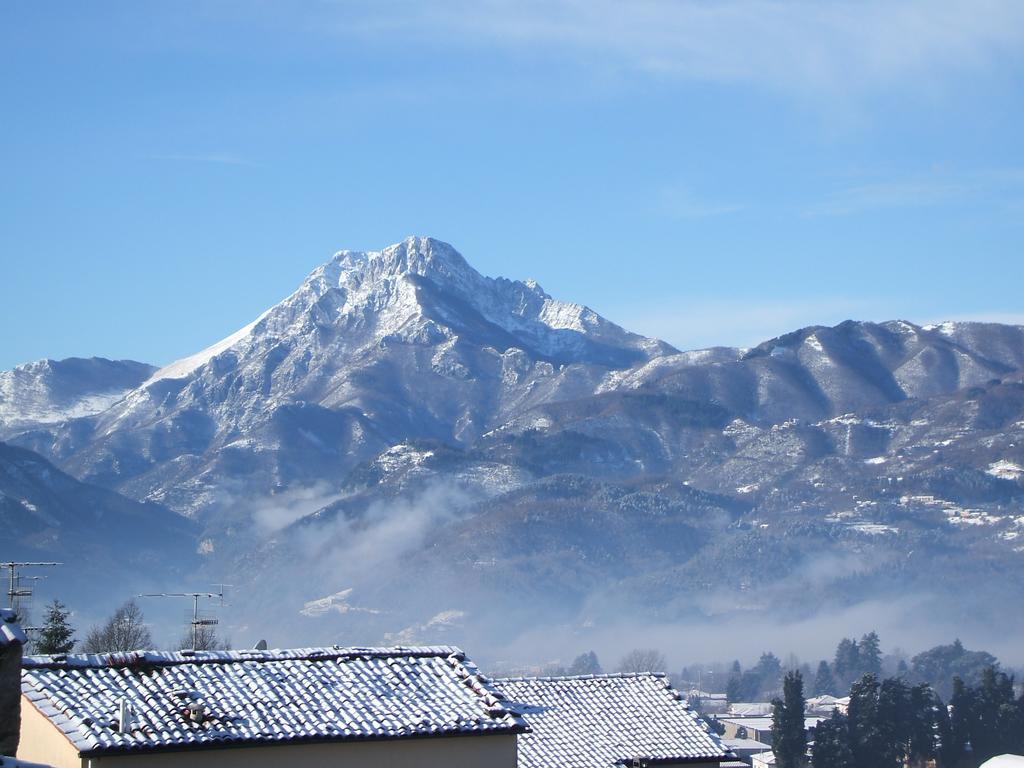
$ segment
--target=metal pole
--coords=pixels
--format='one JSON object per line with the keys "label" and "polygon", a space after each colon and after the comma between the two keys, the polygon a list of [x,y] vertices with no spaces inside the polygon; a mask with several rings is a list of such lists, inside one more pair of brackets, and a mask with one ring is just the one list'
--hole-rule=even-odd
{"label": "metal pole", "polygon": [[199,596],[198,594],[194,596],[194,608],[192,624],[192,649],[193,651],[197,650],[198,620],[198,608]]}

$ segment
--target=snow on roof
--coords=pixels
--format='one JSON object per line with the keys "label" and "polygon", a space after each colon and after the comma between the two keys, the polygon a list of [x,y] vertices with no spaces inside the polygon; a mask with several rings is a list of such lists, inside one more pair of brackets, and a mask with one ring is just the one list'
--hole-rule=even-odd
{"label": "snow on roof", "polygon": [[1024,768],[1024,756],[1020,756],[1008,754],[998,756],[994,757],[982,764],[980,768]]}
{"label": "snow on roof", "polygon": [[10,756],[0,756],[0,768],[51,768],[51,766],[38,763],[24,761]]}
{"label": "snow on roof", "polygon": [[[112,654],[26,657],[21,675],[23,695],[69,739],[82,755],[267,743],[358,740],[469,734],[512,734],[526,730],[525,721],[511,709],[457,647],[348,648],[334,647],[272,651],[138,652]],[[123,699],[130,708],[127,729],[120,726],[120,707]],[[202,710],[201,719],[190,717],[189,708]]]}
{"label": "snow on roof", "polygon": [[745,739],[735,738],[733,739],[723,738],[722,741],[725,746],[731,750],[745,750],[764,751],[770,749],[770,745],[764,743],[753,739]]}
{"label": "snow on roof", "polygon": [[[758,731],[770,731],[772,724],[772,717],[742,716],[718,716],[719,722],[724,722],[733,724]],[[820,716],[805,715],[805,729],[817,727],[817,724],[828,718]]]}
{"label": "snow on roof", "polygon": [[756,716],[768,714],[772,713],[772,704],[769,702],[734,702],[729,705],[729,714],[736,716]]}
{"label": "snow on roof", "polygon": [[27,642],[27,638],[23,630],[17,622],[16,614],[12,610],[6,609],[0,609],[0,648],[14,643],[24,646]]}
{"label": "snow on roof", "polygon": [[671,687],[663,675],[636,675],[601,675],[569,677],[513,678],[492,681],[530,726],[530,731],[519,738],[519,768],[610,768],[637,757],[652,761],[721,760],[728,755],[727,749]]}

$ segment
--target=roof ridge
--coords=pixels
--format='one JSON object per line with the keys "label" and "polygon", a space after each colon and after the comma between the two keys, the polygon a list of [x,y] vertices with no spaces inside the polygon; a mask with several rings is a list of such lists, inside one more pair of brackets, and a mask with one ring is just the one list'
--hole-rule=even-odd
{"label": "roof ridge", "polygon": [[148,666],[163,666],[211,664],[231,664],[243,662],[302,661],[326,661],[347,658],[453,657],[461,661],[466,659],[465,653],[457,646],[415,646],[371,647],[334,645],[291,649],[272,649],[268,650],[246,649],[226,651],[152,651],[142,650],[95,654],[28,655],[23,658],[23,668],[102,668]]}
{"label": "roof ridge", "polygon": [[609,673],[574,675],[545,675],[533,676],[527,675],[508,677],[496,677],[490,678],[493,682],[504,683],[527,681],[542,681],[546,682],[559,681],[576,681],[595,680],[628,679],[650,678],[668,682],[668,675],[664,673],[643,672],[637,673],[621,673]]}

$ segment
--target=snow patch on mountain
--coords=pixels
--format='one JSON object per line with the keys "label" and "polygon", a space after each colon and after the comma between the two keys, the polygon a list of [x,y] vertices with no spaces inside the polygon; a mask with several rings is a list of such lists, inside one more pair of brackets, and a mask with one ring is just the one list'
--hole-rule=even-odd
{"label": "snow patch on mountain", "polygon": [[92,416],[110,408],[136,387],[155,369],[151,366],[133,361],[114,361],[101,358],[69,358],[64,360],[41,360],[20,365],[11,370],[0,372],[0,439],[18,430],[52,426],[74,419]]}
{"label": "snow patch on mountain", "polygon": [[193,355],[175,361],[155,371],[151,377],[142,384],[143,388],[163,379],[178,379],[186,377],[218,355],[232,347],[250,334],[260,321],[268,314],[269,310],[262,314],[255,320],[237,331],[203,350]]}
{"label": "snow patch on mountain", "polygon": [[1000,460],[990,464],[986,472],[990,475],[1001,479],[1012,480],[1019,480],[1024,474],[1024,468],[1013,462],[1006,460]]}

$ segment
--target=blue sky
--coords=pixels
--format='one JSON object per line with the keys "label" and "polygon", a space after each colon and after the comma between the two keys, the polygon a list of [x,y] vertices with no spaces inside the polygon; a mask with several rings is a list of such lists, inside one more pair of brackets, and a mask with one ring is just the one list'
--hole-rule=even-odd
{"label": "blue sky", "polygon": [[339,248],[378,248],[415,233],[451,241],[483,274],[535,279],[558,298],[583,302],[622,325],[687,348],[721,344],[745,345],[806,324],[899,317],[921,322],[969,317],[1024,322],[1021,248],[1024,238],[1024,4],[1011,0],[849,2],[532,0],[314,2],[7,2],[0,11],[0,278],[1,368],[43,357],[98,355],[163,363],[196,351],[247,323]]}

